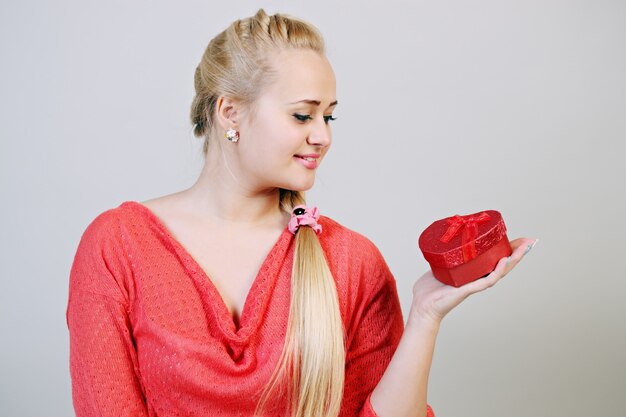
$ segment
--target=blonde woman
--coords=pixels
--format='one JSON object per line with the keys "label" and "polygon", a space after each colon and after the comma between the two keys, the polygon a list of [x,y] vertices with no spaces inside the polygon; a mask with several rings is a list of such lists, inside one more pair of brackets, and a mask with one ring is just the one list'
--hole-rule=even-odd
{"label": "blonde woman", "polygon": [[490,276],[460,288],[444,287],[429,272],[415,282],[412,305],[405,328],[394,279],[378,249],[366,238],[305,205],[304,192],[313,186],[316,172],[330,146],[333,111],[337,104],[334,72],[324,54],[323,39],[313,26],[295,18],[260,11],[253,17],[236,21],[210,42],[195,72],[196,96],[192,104],[191,117],[195,134],[204,141],[205,165],[196,183],[183,191],[142,202],[127,201],[98,215],[84,231],[72,266],[67,314],[74,409],[78,416],[310,416],[433,416],[427,401],[427,385],[435,341],[442,317],[470,294],[489,287],[514,267],[531,241],[523,238],[512,242],[514,252],[507,266],[504,258]]}

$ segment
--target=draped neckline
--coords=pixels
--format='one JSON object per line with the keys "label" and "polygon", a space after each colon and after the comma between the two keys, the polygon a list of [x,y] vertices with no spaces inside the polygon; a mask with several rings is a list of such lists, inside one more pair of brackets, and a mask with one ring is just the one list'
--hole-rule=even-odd
{"label": "draped neckline", "polygon": [[238,328],[222,296],[207,272],[203,269],[199,263],[174,235],[170,231],[162,220],[147,206],[137,201],[129,200],[122,203],[119,207],[127,207],[133,209],[142,214],[145,219],[155,226],[165,240],[169,243],[176,253],[184,267],[197,282],[206,290],[209,300],[204,300],[211,303],[223,334],[234,343],[245,343],[257,327],[271,292],[271,288],[281,270],[282,262],[284,262],[293,237],[286,226],[264,259],[254,279],[246,297],[240,316]]}

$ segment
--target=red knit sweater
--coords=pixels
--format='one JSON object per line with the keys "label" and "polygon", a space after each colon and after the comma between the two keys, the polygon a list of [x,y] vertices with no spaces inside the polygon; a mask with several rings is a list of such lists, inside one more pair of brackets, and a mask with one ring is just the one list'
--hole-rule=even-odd
{"label": "red knit sweater", "polygon": [[[251,416],[262,391],[277,363],[285,339],[290,297],[290,280],[295,239],[286,227],[262,265],[246,298],[238,329],[219,293],[203,270],[150,209],[136,201],[125,201],[120,206],[103,212],[90,223],[81,238],[70,273],[69,295],[66,319],[70,334],[70,367],[74,408],[77,416],[121,417],[128,416]],[[393,276],[376,246],[365,237],[342,226],[328,217],[322,216],[323,233],[319,236],[337,287],[341,314],[347,335],[345,385],[340,416],[376,417],[370,402],[370,395],[387,366],[403,332],[403,319]],[[285,398],[273,398],[281,406]]]}

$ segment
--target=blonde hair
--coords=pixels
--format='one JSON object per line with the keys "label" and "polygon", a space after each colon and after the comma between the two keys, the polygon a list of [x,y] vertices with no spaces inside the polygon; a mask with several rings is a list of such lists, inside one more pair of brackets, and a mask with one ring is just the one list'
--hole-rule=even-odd
{"label": "blonde hair", "polygon": [[[277,366],[260,396],[255,415],[261,415],[272,395],[279,396],[278,389],[286,390],[291,417],[336,417],[339,413],[343,394],[345,371],[345,331],[341,317],[335,283],[316,233],[308,226],[297,231],[291,281],[291,299],[286,338]],[[281,14],[269,16],[261,8],[255,16],[235,21],[225,30],[211,40],[195,72],[195,97],[192,104],[191,115],[195,136],[204,137],[203,153],[207,153],[210,138],[214,132],[215,105],[219,96],[223,95],[236,99],[251,110],[263,87],[272,82],[276,74],[270,63],[271,52],[289,49],[308,49],[324,54],[323,37],[315,27],[301,20]],[[289,214],[296,205],[305,203],[304,192],[280,189],[280,208]]]}

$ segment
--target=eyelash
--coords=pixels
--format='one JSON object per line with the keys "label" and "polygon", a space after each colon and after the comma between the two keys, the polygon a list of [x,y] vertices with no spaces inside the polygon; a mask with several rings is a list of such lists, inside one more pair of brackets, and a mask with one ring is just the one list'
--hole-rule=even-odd
{"label": "eyelash", "polygon": [[[301,115],[303,114],[294,113],[293,116],[300,122],[305,122],[308,120],[312,120],[312,117],[309,115]],[[329,116],[323,116],[325,122],[327,125],[329,121],[333,121],[337,119],[337,118],[331,115]]]}

